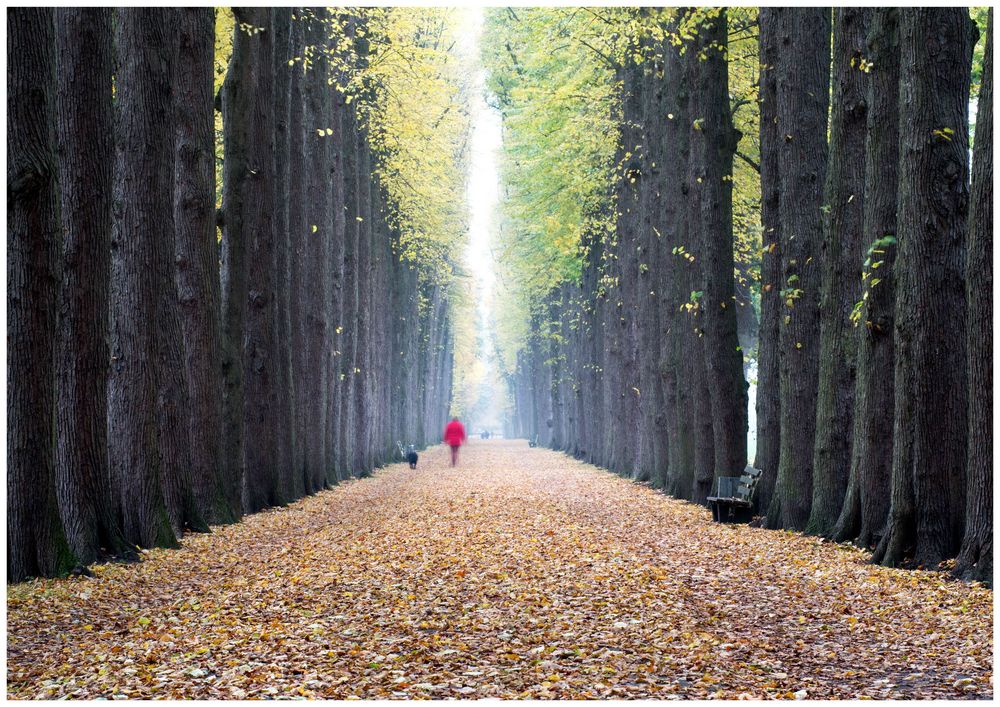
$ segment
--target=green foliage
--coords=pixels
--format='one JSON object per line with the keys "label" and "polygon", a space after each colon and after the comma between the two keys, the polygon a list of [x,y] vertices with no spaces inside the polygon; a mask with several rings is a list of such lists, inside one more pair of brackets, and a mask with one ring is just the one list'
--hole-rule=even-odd
{"label": "green foliage", "polygon": [[501,164],[502,204],[500,208],[498,320],[504,368],[512,370],[514,356],[526,338],[530,306],[560,282],[578,280],[582,261],[581,241],[586,230],[604,231],[609,227],[606,201],[618,131],[614,119],[615,93],[613,65],[606,56],[612,51],[603,40],[605,25],[591,10],[580,8],[506,8],[486,10],[482,57],[487,68],[489,99],[502,112],[504,148]]}
{"label": "green foliage", "polygon": [[[516,354],[528,341],[530,312],[555,285],[579,280],[585,249],[585,236],[595,236],[600,245],[614,240],[613,186],[617,178],[629,178],[623,167],[638,147],[620,145],[621,89],[615,69],[634,63],[651,66],[666,42],[685,52],[707,17],[719,13],[717,7],[691,10],[674,33],[670,32],[674,8],[500,8],[487,11],[482,57],[487,70],[490,99],[503,114],[502,202],[499,215],[498,351],[504,371],[513,371]],[[728,48],[731,104],[735,126],[741,133],[734,170],[733,221],[737,281],[754,302],[759,301],[760,221],[759,142],[757,11],[754,7],[729,9],[730,40]],[[694,257],[682,247],[673,249],[675,255],[691,261]],[[601,280],[605,294],[618,284]]]}
{"label": "green foliage", "polygon": [[378,177],[387,190],[394,211],[388,216],[400,235],[401,257],[420,264],[425,277],[443,273],[446,280],[455,273],[455,262],[449,257],[464,244],[467,233],[465,187],[467,148],[470,127],[467,108],[469,98],[468,71],[454,49],[458,36],[458,9],[414,8],[367,8],[362,11],[367,19],[370,53],[365,72],[355,77],[348,90],[364,87],[370,91],[362,105],[369,121],[369,134],[373,148],[379,156]]}

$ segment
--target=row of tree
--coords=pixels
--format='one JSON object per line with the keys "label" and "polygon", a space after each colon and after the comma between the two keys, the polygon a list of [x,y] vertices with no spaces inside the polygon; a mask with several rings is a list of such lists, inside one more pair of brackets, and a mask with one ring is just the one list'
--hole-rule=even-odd
{"label": "row of tree", "polygon": [[[363,476],[391,457],[396,439],[422,444],[443,426],[451,389],[450,269],[415,264],[414,249],[421,239],[394,191],[408,147],[376,138],[390,112],[383,105],[392,86],[368,65],[392,20],[386,12],[245,8],[219,18],[232,33],[216,39],[216,10],[198,9],[32,9],[8,11],[8,580],[51,575],[105,558],[134,556],[136,548],[173,545],[185,530],[199,531],[310,494],[351,476]],[[217,42],[230,54],[221,89],[216,91]],[[436,17],[404,34],[419,49]],[[459,170],[459,153],[437,156]]]}
{"label": "row of tree", "polygon": [[[618,100],[609,111],[618,138],[601,206],[608,217],[586,220],[579,245],[579,274],[556,284],[529,312],[530,320],[509,379],[514,407],[509,430],[698,502],[704,502],[716,477],[738,475],[747,462],[747,391],[743,363],[748,338],[740,336],[739,268],[734,268],[733,159],[753,165],[760,177],[759,347],[756,353],[757,467],[764,471],[756,501],[768,527],[802,530],[871,547],[877,562],[932,567],[957,556],[956,573],[988,580],[992,570],[991,324],[992,270],[992,49],[987,28],[970,188],[968,111],[976,28],[966,9],[765,8],[759,12],[759,150],[747,156],[733,117],[746,103],[730,90],[731,38],[745,35],[745,22],[729,24],[726,10],[637,11],[601,19],[619,24],[626,48],[592,59],[612,64]],[[518,82],[517,62],[508,62],[507,82]]]}

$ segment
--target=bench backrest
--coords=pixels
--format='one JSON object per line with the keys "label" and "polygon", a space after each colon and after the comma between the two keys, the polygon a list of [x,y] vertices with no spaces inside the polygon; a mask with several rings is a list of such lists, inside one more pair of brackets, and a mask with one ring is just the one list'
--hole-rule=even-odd
{"label": "bench backrest", "polygon": [[742,500],[749,501],[751,498],[761,475],[761,471],[748,465],[745,469],[743,475],[740,476],[736,496]]}
{"label": "bench backrest", "polygon": [[739,477],[718,477],[716,480],[716,490],[714,495],[719,498],[736,498],[740,479]]}
{"label": "bench backrest", "polygon": [[761,472],[751,466],[747,466],[742,475],[737,477],[717,477],[715,496],[721,498],[733,498],[745,501],[750,501],[760,477]]}

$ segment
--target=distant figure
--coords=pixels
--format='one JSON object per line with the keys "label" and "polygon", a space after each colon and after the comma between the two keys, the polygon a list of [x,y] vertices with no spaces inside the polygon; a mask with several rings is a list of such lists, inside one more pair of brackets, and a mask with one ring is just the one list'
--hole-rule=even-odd
{"label": "distant figure", "polygon": [[456,466],[458,458],[458,452],[459,448],[466,440],[466,434],[465,429],[461,422],[457,418],[453,418],[447,425],[444,431],[443,441],[451,447],[451,466]]}
{"label": "distant figure", "polygon": [[414,445],[410,444],[407,449],[406,458],[408,462],[411,469],[417,469],[418,455]]}

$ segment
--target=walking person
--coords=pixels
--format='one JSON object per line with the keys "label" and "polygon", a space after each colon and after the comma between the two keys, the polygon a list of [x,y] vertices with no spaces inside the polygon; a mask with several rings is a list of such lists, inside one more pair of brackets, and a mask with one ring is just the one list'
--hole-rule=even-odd
{"label": "walking person", "polygon": [[457,466],[459,448],[466,440],[466,434],[465,429],[461,422],[457,418],[453,418],[447,425],[444,431],[443,441],[451,447],[451,466]]}

